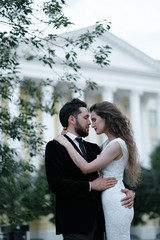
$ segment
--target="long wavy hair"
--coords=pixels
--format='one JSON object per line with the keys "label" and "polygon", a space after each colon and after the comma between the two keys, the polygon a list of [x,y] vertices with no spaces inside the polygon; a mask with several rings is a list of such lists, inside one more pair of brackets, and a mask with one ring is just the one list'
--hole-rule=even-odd
{"label": "long wavy hair", "polygon": [[139,177],[139,172],[138,155],[137,148],[133,137],[133,133],[131,127],[129,119],[124,115],[122,113],[117,107],[116,105],[112,103],[107,101],[102,101],[104,102],[99,102],[95,104],[90,107],[90,112],[94,111],[97,115],[104,119],[106,124],[106,129],[108,132],[116,137],[118,137],[122,138],[125,142],[127,146],[129,155],[127,168],[133,185],[137,185]]}

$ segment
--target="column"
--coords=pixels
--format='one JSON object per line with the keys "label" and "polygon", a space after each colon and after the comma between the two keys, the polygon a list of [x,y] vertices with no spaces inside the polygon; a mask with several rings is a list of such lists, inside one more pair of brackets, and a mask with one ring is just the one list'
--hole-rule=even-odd
{"label": "column", "polygon": [[[50,113],[43,112],[42,115],[42,124],[46,126],[46,129],[44,131],[44,140],[47,142],[51,140],[53,140],[54,136],[55,129],[54,125],[54,121],[53,116],[50,115]],[[53,87],[49,86],[45,86],[47,87],[43,87],[42,91],[43,91],[42,93],[43,97],[42,95],[42,100],[44,105],[48,105],[49,108],[51,106],[51,102],[53,91]]]}
{"label": "column", "polygon": [[77,80],[79,81],[75,82],[73,80],[73,84],[75,84],[76,88],[81,90],[76,92],[73,90],[75,89],[69,90],[72,91],[72,98],[77,98],[83,101],[85,101],[85,91],[84,93],[86,86],[86,85],[83,79],[80,77],[81,78]]}
{"label": "column", "polygon": [[103,88],[102,95],[102,101],[108,101],[113,103],[114,101],[114,93],[116,90],[116,88],[112,87],[108,87],[104,86]]}
{"label": "column", "polygon": [[141,102],[140,98],[142,94],[142,92],[137,90],[132,90],[130,96],[130,112],[132,128],[134,134],[135,140],[138,150],[138,151],[140,155],[140,159],[142,159],[143,154],[142,139],[142,135],[141,120],[142,122],[141,115]]}
{"label": "column", "polygon": [[73,92],[72,94],[72,98],[78,98],[83,101],[85,101],[85,95],[82,87],[81,90],[82,88],[81,92]]}
{"label": "column", "polygon": [[[113,103],[114,103],[114,94],[116,90],[116,88],[112,87],[104,86],[102,89],[102,101],[107,101]],[[104,143],[106,140],[107,139],[105,134],[103,134],[99,137],[101,138],[101,142]]]}
{"label": "column", "polygon": [[142,97],[141,106],[142,104],[142,112],[141,116],[142,116],[141,122],[142,130],[142,139],[143,151],[142,156],[143,162],[143,166],[147,168],[150,167],[150,160],[149,156],[151,151],[151,143],[150,138],[149,123],[148,108],[148,104],[150,97],[150,95],[146,94]]}
{"label": "column", "polygon": [[157,121],[158,135],[157,133],[158,137],[158,141],[160,141],[160,93],[158,93],[157,96]]}
{"label": "column", "polygon": [[[13,93],[12,94],[11,99],[12,100],[8,101],[8,109],[11,115],[11,118],[18,117],[20,113],[20,107],[17,103],[19,102],[21,92],[20,94],[20,90],[21,91],[20,87],[21,87],[19,83],[18,83],[14,85]],[[25,155],[25,151],[23,147],[23,143],[16,139],[12,140],[10,138],[8,143],[12,145],[13,149],[15,147],[17,149],[17,153],[19,150],[19,154],[23,154],[22,151],[23,151]]]}

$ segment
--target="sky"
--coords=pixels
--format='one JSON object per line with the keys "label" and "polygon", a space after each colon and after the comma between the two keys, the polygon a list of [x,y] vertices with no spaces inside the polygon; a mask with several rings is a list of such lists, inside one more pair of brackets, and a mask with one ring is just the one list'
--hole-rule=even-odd
{"label": "sky", "polygon": [[140,50],[151,57],[157,60],[160,60],[160,0],[65,0],[66,4],[64,8],[64,13],[74,24],[74,26],[70,27],[69,30],[73,30],[78,29],[92,25],[97,21],[102,21],[105,19],[111,22],[111,28],[110,32],[114,34]]}
{"label": "sky", "polygon": [[[70,21],[75,24],[67,30],[62,30],[59,32],[64,32],[78,29],[90,26],[94,24],[98,21],[102,21],[105,19],[111,23],[111,27],[110,32],[114,34],[118,37],[122,39],[156,60],[160,60],[160,0],[65,0],[66,4],[63,8],[64,15],[68,17]],[[37,3],[43,2],[45,0],[33,0]],[[1,24],[0,27],[1,29],[7,27]]]}

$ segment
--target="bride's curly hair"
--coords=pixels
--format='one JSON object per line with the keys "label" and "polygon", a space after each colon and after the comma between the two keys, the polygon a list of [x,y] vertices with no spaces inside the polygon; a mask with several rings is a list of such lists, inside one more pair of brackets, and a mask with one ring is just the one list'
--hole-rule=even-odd
{"label": "bride's curly hair", "polygon": [[137,149],[133,136],[133,131],[132,133],[130,122],[128,118],[118,109],[116,105],[110,102],[106,101],[102,101],[95,104],[90,107],[90,112],[94,111],[97,115],[104,119],[106,124],[106,129],[108,132],[116,137],[118,137],[122,138],[125,142],[127,146],[129,155],[128,164],[128,172],[131,178],[133,186],[134,184],[135,186],[138,182],[139,177],[139,173],[138,154]]}

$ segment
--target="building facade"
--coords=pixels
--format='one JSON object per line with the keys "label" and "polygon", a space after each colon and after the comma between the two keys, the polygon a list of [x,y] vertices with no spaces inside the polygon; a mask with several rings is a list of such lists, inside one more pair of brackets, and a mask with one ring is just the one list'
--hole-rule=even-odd
{"label": "building facade", "polygon": [[[81,69],[86,79],[89,79],[97,83],[98,89],[92,91],[87,89],[85,83],[84,78],[80,78],[78,84],[83,90],[82,94],[75,93],[71,93],[66,84],[57,80],[55,80],[54,86],[47,89],[48,94],[44,96],[44,101],[51,97],[52,92],[56,89],[60,91],[62,96],[56,106],[58,112],[63,104],[72,97],[78,97],[87,102],[88,107],[97,101],[104,100],[115,103],[130,120],[140,156],[141,165],[148,168],[150,167],[150,154],[155,146],[160,140],[160,62],[151,58],[142,52],[116,36],[108,32],[107,32],[99,38],[95,44],[100,45],[105,45],[107,44],[112,47],[111,53],[109,57],[110,61],[110,66],[103,68],[100,67],[91,61],[91,55],[83,51],[79,51],[79,62],[82,68]],[[22,71],[23,78],[30,78],[36,81],[48,77],[57,79],[56,78],[49,68],[39,66],[38,62],[32,63],[25,61],[23,58],[21,63]],[[52,118],[49,114],[43,113],[41,115],[41,120],[47,127],[44,136],[46,142],[48,142],[61,132],[62,128],[59,122],[58,116],[56,113]],[[159,228],[152,225],[141,228],[137,228],[133,229],[133,233],[137,234],[141,239],[154,239]],[[105,140],[105,136],[97,136],[91,128],[88,139],[86,140],[100,144]],[[87,29],[82,29],[66,34],[73,36],[84,32]],[[45,240],[50,240],[51,238],[50,229],[40,229],[45,234],[49,233]],[[54,70],[60,75],[63,67],[57,63]],[[34,231],[30,234],[36,234]]]}

